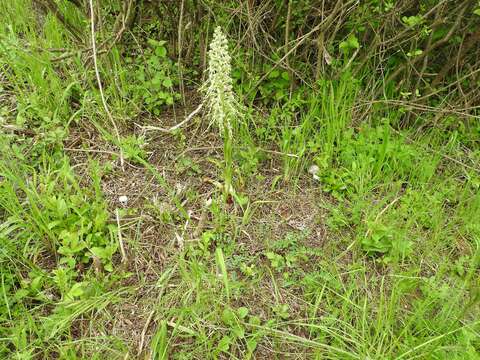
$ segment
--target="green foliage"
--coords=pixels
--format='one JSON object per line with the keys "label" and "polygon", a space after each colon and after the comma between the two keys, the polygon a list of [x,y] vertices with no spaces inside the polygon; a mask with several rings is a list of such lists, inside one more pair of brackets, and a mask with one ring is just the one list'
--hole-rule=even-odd
{"label": "green foliage", "polygon": [[404,234],[403,234],[397,229],[378,223],[372,223],[368,225],[367,235],[361,240],[362,249],[368,254],[373,255],[379,254],[388,255],[383,259],[388,262],[392,259],[396,259],[403,258],[412,252],[412,242],[406,239]]}
{"label": "green foliage", "polygon": [[260,84],[259,89],[259,95],[258,99],[265,105],[273,103],[281,103],[287,100],[289,96],[289,92],[291,83],[291,80],[288,72],[284,70],[282,71],[278,69],[271,69],[270,67],[266,67],[264,71],[267,75],[266,80]]}
{"label": "green foliage", "polygon": [[[14,168],[11,163],[0,164],[0,168],[3,179],[1,190],[3,194],[1,204],[8,214],[7,222],[9,226],[4,230],[8,233],[17,227],[29,229],[28,237],[19,239],[26,247],[34,235],[43,240],[44,244],[51,253],[60,255],[58,262],[61,273],[59,283],[68,285],[63,290],[68,289],[73,280],[77,275],[77,269],[80,264],[90,265],[95,257],[102,263],[107,271],[113,271],[111,261],[117,247],[115,237],[116,227],[108,224],[109,215],[102,199],[98,181],[94,181],[98,186],[87,192],[80,187],[70,166],[67,159],[63,159],[58,170],[51,171],[47,168],[40,173],[26,166]],[[20,174],[31,176],[33,181],[25,182]]]}
{"label": "green foliage", "polygon": [[[248,59],[251,54],[243,52],[242,48],[237,55],[233,59],[233,67],[232,76],[236,93],[247,102],[260,104],[264,106],[271,106],[277,104],[284,104],[289,100],[292,84],[290,72],[277,66],[273,66],[269,64],[256,64],[253,66],[248,66]],[[278,60],[282,57],[278,54],[273,55],[274,60]]]}
{"label": "green foliage", "polygon": [[240,169],[239,174],[241,176],[249,177],[258,173],[258,171],[262,163],[267,157],[263,151],[257,147],[253,146],[246,146],[248,147],[239,150],[237,154]]}
{"label": "green foliage", "polygon": [[120,140],[122,141],[120,145],[122,148],[125,159],[134,162],[139,163],[146,158],[146,152],[144,148],[147,145],[144,137],[140,136],[130,135]]}
{"label": "green foliage", "polygon": [[152,357],[151,355],[152,360],[168,360],[168,340],[167,325],[165,321],[162,321],[159,326],[157,331],[152,340],[151,344],[152,352]]}
{"label": "green foliage", "polygon": [[129,87],[129,93],[135,102],[143,104],[146,110],[155,115],[159,115],[166,106],[173,105],[175,101],[180,100],[180,94],[175,91],[175,86],[179,84],[176,75],[175,64],[167,55],[166,41],[159,41],[152,39],[148,39],[148,46],[144,51],[142,56],[127,59],[132,76],[132,83]]}
{"label": "green foliage", "polygon": [[406,16],[402,17],[402,21],[408,26],[413,28],[414,27],[420,25],[424,22],[424,19],[420,16],[416,15],[414,16]]}
{"label": "green foliage", "polygon": [[[125,356],[158,359],[287,357],[329,359],[475,359],[480,350],[478,271],[480,264],[479,134],[475,71],[478,7],[476,2],[401,1],[323,2],[308,0],[270,2],[268,9],[257,1],[242,7],[239,1],[136,2],[106,1],[94,9],[97,63],[107,105],[122,135],[114,136],[98,90],[90,46],[90,14],[72,1],[42,1],[14,0],[0,3],[0,183],[0,358],[28,359],[121,359]],[[144,116],[158,116],[171,105],[177,118],[188,112],[178,103],[180,87],[189,95],[197,89],[214,27],[222,24],[224,35],[216,31],[207,82],[206,122],[186,123],[172,135],[143,131]],[[109,142],[122,149],[125,162],[122,170]],[[130,198],[124,209],[115,209],[119,194]],[[121,266],[116,244],[122,244],[128,258]],[[199,104],[196,96],[186,96],[187,107]],[[456,54],[456,62],[443,54]]]}
{"label": "green foliage", "polygon": [[[101,194],[98,166],[92,165],[92,186],[80,186],[67,159],[61,158],[58,163],[44,158],[44,166],[38,170],[27,165],[19,159],[12,159],[10,155],[4,153],[0,165],[0,206],[3,223],[0,227],[0,241],[2,249],[0,256],[0,268],[3,296],[0,302],[0,319],[13,322],[11,327],[2,328],[0,332],[10,350],[0,346],[0,353],[4,355],[13,351],[19,356],[28,357],[38,351],[47,358],[51,356],[47,343],[58,334],[67,335],[73,320],[77,317],[111,301],[112,297],[108,295],[102,300],[102,284],[92,277],[90,267],[100,267],[109,272],[113,271],[113,256],[117,249],[116,226],[109,224],[109,214]],[[38,304],[48,304],[53,311],[46,315],[36,311]],[[30,339],[25,343],[21,338]]]}
{"label": "green foliage", "polygon": [[359,42],[357,38],[354,34],[350,34],[346,40],[341,42],[340,41],[339,47],[340,51],[346,54],[350,53],[352,50],[356,50],[360,48],[360,46]]}

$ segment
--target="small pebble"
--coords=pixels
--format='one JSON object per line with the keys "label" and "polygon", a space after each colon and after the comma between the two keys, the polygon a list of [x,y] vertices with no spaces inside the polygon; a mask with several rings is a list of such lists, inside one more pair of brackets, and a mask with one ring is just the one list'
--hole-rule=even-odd
{"label": "small pebble", "polygon": [[123,195],[118,198],[118,199],[121,204],[125,206],[128,202],[128,197],[124,195]]}
{"label": "small pebble", "polygon": [[318,174],[320,170],[318,166],[316,165],[312,165],[308,170],[309,173],[313,176],[314,180],[320,180]]}

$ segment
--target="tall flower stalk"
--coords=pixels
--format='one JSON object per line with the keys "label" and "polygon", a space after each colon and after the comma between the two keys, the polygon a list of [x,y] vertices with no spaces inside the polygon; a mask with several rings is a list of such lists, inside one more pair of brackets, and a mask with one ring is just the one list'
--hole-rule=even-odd
{"label": "tall flower stalk", "polygon": [[225,196],[231,195],[235,196],[232,182],[233,176],[233,147],[234,135],[240,115],[240,106],[233,90],[233,81],[231,75],[231,58],[228,49],[228,42],[226,37],[222,31],[221,27],[216,27],[214,34],[208,53],[208,70],[206,82],[202,87],[204,95],[204,102],[209,116],[211,120],[211,125],[216,126],[220,132],[224,141],[224,176]]}

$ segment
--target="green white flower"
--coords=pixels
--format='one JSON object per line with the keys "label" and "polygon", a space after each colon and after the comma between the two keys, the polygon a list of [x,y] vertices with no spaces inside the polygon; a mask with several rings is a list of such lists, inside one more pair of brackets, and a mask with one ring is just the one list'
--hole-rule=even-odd
{"label": "green white flower", "polygon": [[232,136],[234,120],[235,122],[239,115],[239,106],[233,90],[233,81],[231,75],[231,59],[228,49],[228,42],[226,37],[223,33],[221,27],[216,27],[214,34],[208,53],[208,76],[206,82],[202,88],[204,94],[206,107],[209,115],[213,122],[217,125],[223,136],[228,137]]}

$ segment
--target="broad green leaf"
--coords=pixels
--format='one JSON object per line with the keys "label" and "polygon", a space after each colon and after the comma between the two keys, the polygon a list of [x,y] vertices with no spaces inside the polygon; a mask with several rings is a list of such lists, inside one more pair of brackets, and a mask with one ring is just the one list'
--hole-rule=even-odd
{"label": "broad green leaf", "polygon": [[170,78],[166,78],[162,81],[164,82],[162,83],[164,87],[171,87],[173,84],[172,80]]}
{"label": "broad green leaf", "polygon": [[158,57],[163,58],[166,56],[167,52],[166,48],[162,46],[160,46],[155,48],[155,53]]}
{"label": "broad green leaf", "polygon": [[232,339],[228,336],[224,336],[219,342],[217,346],[217,350],[221,352],[227,352],[229,349],[232,342]]}
{"label": "broad green leaf", "polygon": [[229,308],[225,308],[222,314],[222,321],[227,325],[232,325],[236,323],[236,320],[234,312]]}
{"label": "broad green leaf", "polygon": [[249,309],[245,307],[241,307],[237,309],[237,313],[240,318],[243,319],[248,315],[249,311]]}
{"label": "broad green leaf", "polygon": [[67,299],[72,300],[81,296],[84,294],[83,283],[81,282],[77,282],[79,283],[75,283],[69,291],[66,296]]}

